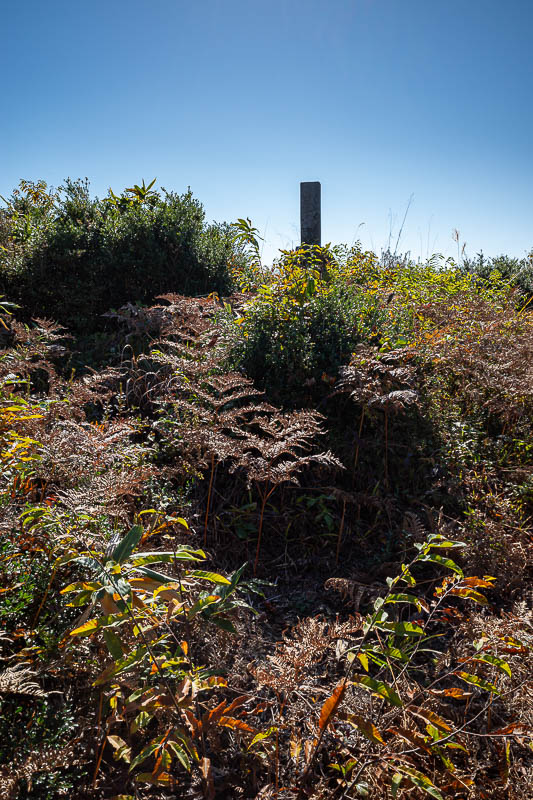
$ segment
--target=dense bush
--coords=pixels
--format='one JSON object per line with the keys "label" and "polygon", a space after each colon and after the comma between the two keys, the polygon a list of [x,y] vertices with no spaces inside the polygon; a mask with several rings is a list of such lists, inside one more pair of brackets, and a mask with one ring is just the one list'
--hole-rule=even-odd
{"label": "dense bush", "polygon": [[68,180],[56,193],[48,190],[45,183],[22,182],[0,214],[0,292],[21,305],[27,315],[52,318],[69,327],[74,333],[93,331],[103,326],[100,315],[127,302],[146,303],[162,292],[177,291],[189,294],[228,293],[233,287],[228,265],[238,260],[229,225],[206,225],[204,209],[189,190],[181,195],[165,191],[161,195],[143,184],[127,190],[119,197],[112,192],[103,200],[90,197],[88,182]]}
{"label": "dense bush", "polygon": [[481,252],[477,254],[475,258],[465,260],[464,265],[465,270],[482,281],[489,281],[497,276],[518,290],[519,294],[527,301],[533,296],[533,250],[527,257],[520,259],[502,255],[496,257],[488,258]]}
{"label": "dense bush", "polygon": [[382,265],[371,252],[363,252],[360,247],[303,247],[293,251],[284,251],[269,276],[263,273],[254,293],[245,305],[237,326],[232,328],[234,364],[243,368],[250,377],[274,399],[293,405],[315,400],[336,377],[339,367],[347,364],[356,347],[362,344],[374,345],[382,352],[413,343],[421,328],[432,329],[427,313],[438,303],[464,303],[470,298],[483,297],[494,303],[506,303],[511,289],[500,273],[493,271],[482,281],[452,264],[435,259],[425,264],[406,263]]}
{"label": "dense bush", "polygon": [[233,333],[233,359],[263,389],[272,397],[292,405],[298,405],[318,395],[333,379],[340,365],[347,363],[354,348],[361,341],[378,341],[391,327],[377,297],[364,292],[358,284],[347,281],[354,262],[372,262],[372,255],[354,251],[350,253],[350,259],[342,259],[330,248],[302,247],[297,250],[283,253],[266,283],[260,285],[256,293],[243,310],[243,315]]}

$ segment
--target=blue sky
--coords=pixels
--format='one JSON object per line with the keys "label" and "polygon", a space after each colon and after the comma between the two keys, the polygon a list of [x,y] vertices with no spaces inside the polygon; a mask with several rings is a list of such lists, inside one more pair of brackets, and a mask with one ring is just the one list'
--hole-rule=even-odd
{"label": "blue sky", "polygon": [[3,71],[0,136],[0,194],[7,196],[22,177],[59,185],[65,177],[89,177],[93,193],[103,197],[111,185],[115,192],[143,179],[180,192],[190,186],[211,219],[230,221],[247,215],[265,235],[264,259],[270,262],[279,248],[299,243],[299,181],[321,180],[323,241],[351,243],[355,238],[378,252],[396,239],[410,196],[414,195],[398,250],[423,258],[435,252],[458,253],[451,231],[458,229],[469,253],[523,255],[533,247],[533,58],[531,51],[533,0],[131,0],[3,0],[1,34]]}

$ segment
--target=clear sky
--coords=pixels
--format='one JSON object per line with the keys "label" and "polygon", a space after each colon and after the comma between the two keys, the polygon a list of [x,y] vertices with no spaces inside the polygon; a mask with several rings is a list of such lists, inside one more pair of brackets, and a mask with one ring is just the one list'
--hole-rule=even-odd
{"label": "clear sky", "polygon": [[142,179],[181,192],[189,186],[205,208],[208,219],[231,221],[247,215],[265,235],[264,260],[271,261],[279,248],[299,244],[299,181],[321,180],[323,241],[352,243],[357,238],[377,252],[395,242],[409,199],[413,197],[398,250],[423,258],[435,252],[458,253],[451,231],[458,229],[469,253],[524,255],[533,245],[533,0],[75,0],[0,0],[2,73],[0,143],[0,194],[7,196],[22,177],[59,185],[65,177],[89,177],[93,194],[104,196],[110,186],[117,192]]}

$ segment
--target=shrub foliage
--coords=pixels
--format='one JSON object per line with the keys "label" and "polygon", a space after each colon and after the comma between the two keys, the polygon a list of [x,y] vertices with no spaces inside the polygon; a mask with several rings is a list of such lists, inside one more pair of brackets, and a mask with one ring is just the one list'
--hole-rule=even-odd
{"label": "shrub foliage", "polygon": [[90,197],[88,180],[68,181],[55,193],[43,183],[21,182],[0,214],[0,292],[22,306],[27,315],[53,318],[77,332],[102,328],[100,315],[127,302],[148,303],[157,295],[169,291],[182,292],[192,295],[212,292],[227,293],[233,288],[229,266],[237,257],[228,225],[206,225],[204,209],[189,190],[181,195],[137,185],[117,197],[112,191],[102,200]]}
{"label": "shrub foliage", "polygon": [[[58,268],[55,280],[80,291],[68,267],[78,256],[95,304],[84,310],[68,295],[61,323],[104,309],[104,294],[88,267],[92,233],[101,248],[105,230],[121,264],[137,257],[148,275],[148,251],[164,275],[160,230],[197,230],[194,248],[216,239],[225,254],[219,271],[197,274],[185,255],[178,270],[187,292],[203,291],[203,298],[170,292],[149,308],[130,302],[111,313],[122,357],[78,376],[69,370],[67,330],[41,316],[31,322],[7,301],[0,303],[0,795],[13,799],[71,797],[122,799],[183,797],[302,798],[527,798],[533,775],[531,748],[531,520],[533,516],[533,318],[524,296],[501,274],[480,275],[451,264],[384,264],[358,248],[305,248],[283,253],[271,272],[260,264],[257,231],[244,219],[211,240],[191,196],[158,195],[145,183],[102,201],[90,201],[84,184],[69,184],[58,196],[42,184],[23,183],[2,218],[3,280]],[[22,284],[19,296],[51,312],[61,286]],[[122,285],[101,279],[118,297],[141,285],[139,272]]]}

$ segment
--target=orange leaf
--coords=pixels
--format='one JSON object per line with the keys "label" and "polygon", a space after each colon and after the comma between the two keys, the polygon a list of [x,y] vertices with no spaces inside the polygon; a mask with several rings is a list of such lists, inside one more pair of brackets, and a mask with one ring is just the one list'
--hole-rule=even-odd
{"label": "orange leaf", "polygon": [[257,733],[257,730],[253,728],[243,721],[236,719],[232,717],[223,716],[219,718],[218,724],[223,727],[227,727],[236,730],[241,730],[247,732],[253,733]]}
{"label": "orange leaf", "polygon": [[461,688],[455,687],[442,690],[436,690],[434,689],[430,690],[433,695],[440,696],[453,697],[459,699],[465,699],[469,698],[473,694],[470,692],[464,692]]}
{"label": "orange leaf", "polygon": [[213,709],[204,713],[202,717],[202,726],[204,733],[210,725],[216,723],[224,713],[226,709],[226,701],[224,700]]}
{"label": "orange leaf", "polygon": [[346,688],[346,683],[340,683],[336,688],[333,693],[325,702],[322,707],[319,722],[319,729],[321,732],[326,729],[332,718],[335,714],[339,705],[343,698]]}

